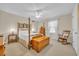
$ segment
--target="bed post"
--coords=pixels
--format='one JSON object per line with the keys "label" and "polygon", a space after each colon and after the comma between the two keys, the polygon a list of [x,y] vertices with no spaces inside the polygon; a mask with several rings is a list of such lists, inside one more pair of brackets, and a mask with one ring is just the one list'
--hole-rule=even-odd
{"label": "bed post", "polygon": [[17,23],[17,42],[19,39],[19,23]]}
{"label": "bed post", "polygon": [[31,47],[30,44],[30,16],[28,19],[29,26],[28,24],[28,31],[29,37],[28,35],[29,39],[28,47],[29,51]]}

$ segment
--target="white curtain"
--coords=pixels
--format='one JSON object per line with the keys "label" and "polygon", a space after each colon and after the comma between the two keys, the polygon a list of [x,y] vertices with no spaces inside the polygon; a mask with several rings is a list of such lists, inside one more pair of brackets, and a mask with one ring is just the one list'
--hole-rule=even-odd
{"label": "white curtain", "polygon": [[56,41],[58,37],[57,33],[57,29],[58,21],[56,20],[51,20],[53,21],[49,21],[48,24],[48,31],[49,35],[51,38],[52,39],[56,39]]}

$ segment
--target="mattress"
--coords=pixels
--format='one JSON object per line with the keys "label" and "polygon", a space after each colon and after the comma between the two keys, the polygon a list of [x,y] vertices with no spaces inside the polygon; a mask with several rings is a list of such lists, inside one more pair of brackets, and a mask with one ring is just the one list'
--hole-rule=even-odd
{"label": "mattress", "polygon": [[[19,41],[24,47],[28,47],[28,42],[29,36],[28,31],[19,31]],[[30,39],[33,38],[31,37],[37,33],[31,33]]]}
{"label": "mattress", "polygon": [[[29,36],[28,31],[19,31],[19,38],[24,40],[28,40],[29,38]],[[30,33],[30,38],[33,38],[31,37],[37,34],[38,33]]]}
{"label": "mattress", "polygon": [[19,31],[19,37],[20,39],[27,40],[28,38],[28,32],[26,31]]}

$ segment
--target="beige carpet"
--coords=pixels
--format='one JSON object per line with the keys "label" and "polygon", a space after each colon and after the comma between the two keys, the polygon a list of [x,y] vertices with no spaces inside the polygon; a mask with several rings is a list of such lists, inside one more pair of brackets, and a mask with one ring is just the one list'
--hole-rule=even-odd
{"label": "beige carpet", "polygon": [[5,48],[6,48],[5,53],[5,55],[12,56],[21,56],[25,54],[26,52],[26,48],[21,45],[21,44],[17,42],[18,43],[13,43],[7,44]]}
{"label": "beige carpet", "polygon": [[63,45],[60,43],[54,40],[51,40],[49,45],[44,48],[40,53],[38,53],[34,50],[33,49],[29,50],[23,46],[19,43],[18,42],[9,44],[6,45],[6,49],[5,54],[8,56],[76,56],[76,54],[74,50],[71,45]]}

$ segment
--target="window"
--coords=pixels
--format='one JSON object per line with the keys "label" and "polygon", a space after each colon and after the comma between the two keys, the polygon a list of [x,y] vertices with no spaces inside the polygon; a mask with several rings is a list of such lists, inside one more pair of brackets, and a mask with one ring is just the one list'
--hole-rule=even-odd
{"label": "window", "polygon": [[57,20],[53,20],[55,21],[49,21],[48,23],[48,27],[49,33],[55,33],[57,28]]}
{"label": "window", "polygon": [[33,33],[36,32],[36,22],[34,21],[32,21],[32,26],[31,30]]}

